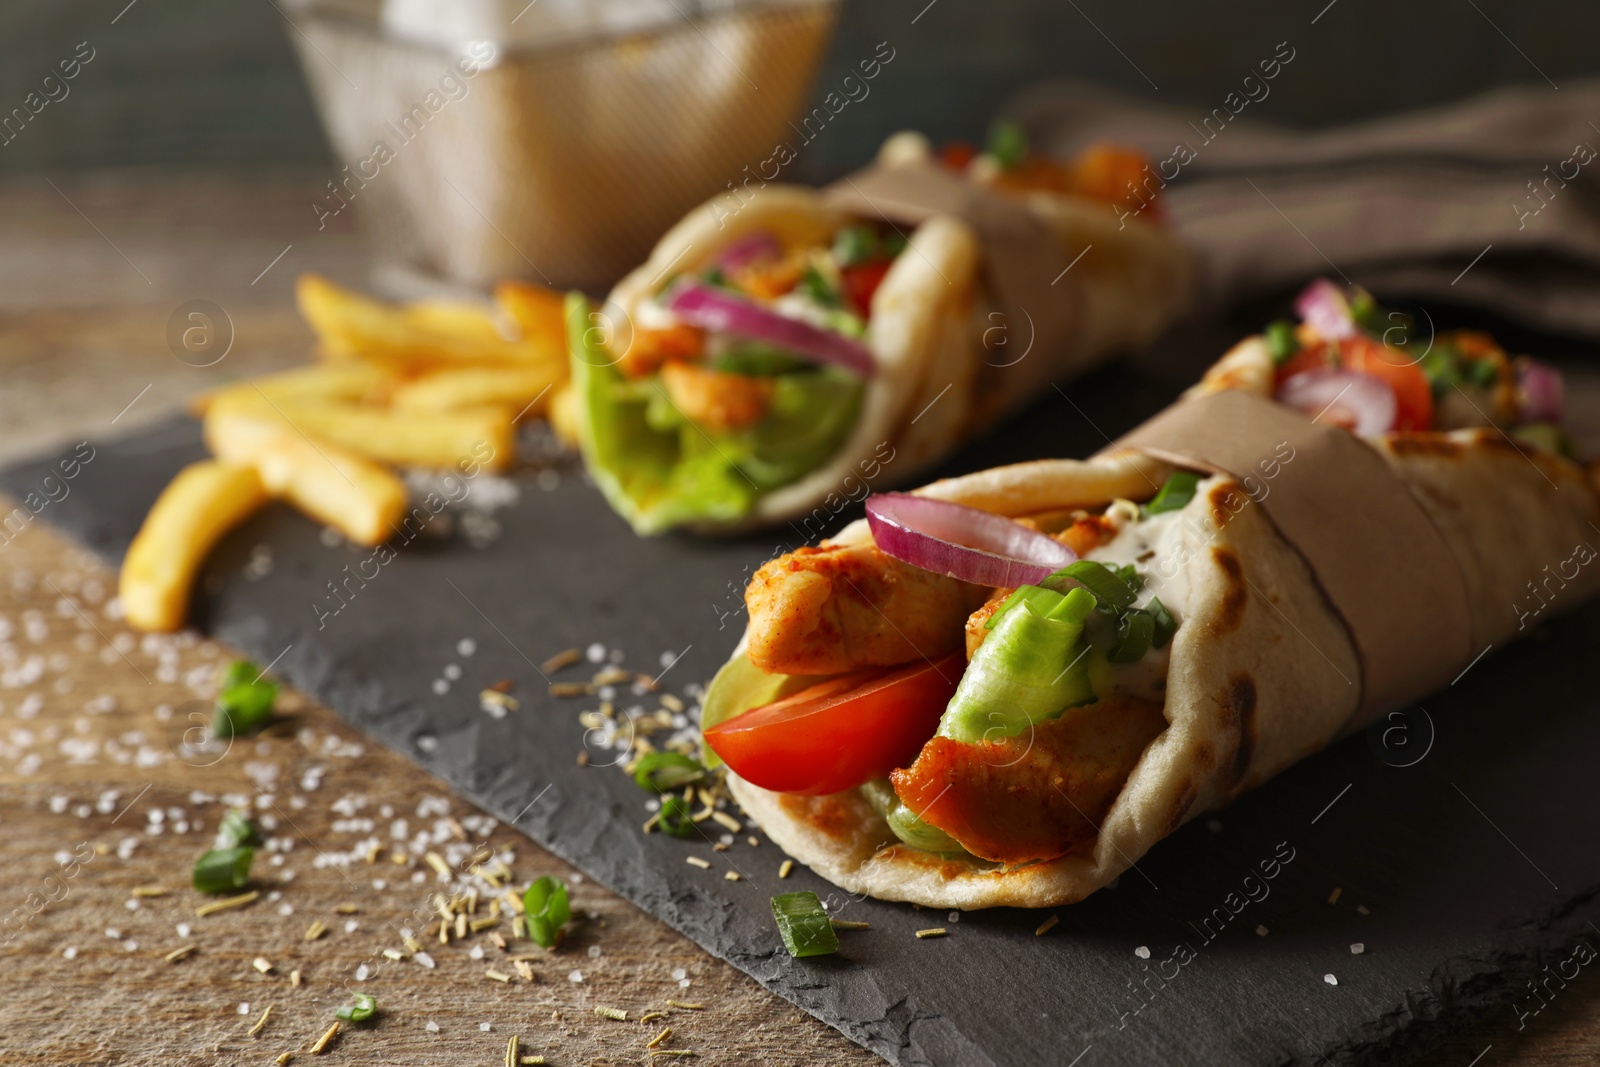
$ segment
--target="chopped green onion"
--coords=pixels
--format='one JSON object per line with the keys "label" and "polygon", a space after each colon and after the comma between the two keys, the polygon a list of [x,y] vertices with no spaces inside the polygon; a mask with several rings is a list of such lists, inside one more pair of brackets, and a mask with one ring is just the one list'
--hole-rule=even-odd
{"label": "chopped green onion", "polygon": [[1441,397],[1463,381],[1461,370],[1464,360],[1458,351],[1445,343],[1437,343],[1416,362],[1429,381],[1435,398]]}
{"label": "chopped green onion", "polygon": [[192,883],[194,888],[202,893],[217,894],[240,890],[248,883],[254,850],[248,847],[208,850],[195,863],[192,873]]}
{"label": "chopped green onion", "polygon": [[705,768],[696,760],[680,753],[668,751],[657,751],[642,756],[635,765],[634,780],[639,787],[661,793],[669,792],[704,778]]}
{"label": "chopped green onion", "polygon": [[837,307],[841,304],[840,296],[815,267],[807,267],[801,277],[799,285],[804,294],[814,301],[827,307]]}
{"label": "chopped green onion", "polygon": [[276,683],[261,678],[262,672],[247,660],[238,660],[229,665],[225,673],[216,703],[211,729],[213,737],[225,739],[258,731],[271,720],[278,689]]}
{"label": "chopped green onion", "polygon": [[1180,470],[1172,473],[1163,484],[1155,496],[1145,506],[1145,514],[1150,515],[1179,510],[1188,505],[1193,498],[1201,476],[1196,472]]}
{"label": "chopped green onion", "polygon": [[336,1017],[342,1020],[355,1023],[367,1022],[377,1012],[377,1003],[373,996],[362,993],[354,993],[353,998],[353,1004],[340,1007],[336,1011]]}
{"label": "chopped green onion", "polygon": [[995,123],[991,128],[985,151],[990,156],[997,160],[1003,169],[1011,170],[1019,166],[1027,155],[1029,150],[1027,135],[1021,124],[1012,120],[1003,120]]}
{"label": "chopped green onion", "polygon": [[830,923],[828,915],[816,893],[809,891],[804,891],[774,896],[770,902],[781,938],[791,956],[797,958],[833,954],[839,950],[837,936]]}
{"label": "chopped green onion", "polygon": [[217,842],[219,848],[232,849],[244,846],[256,846],[262,844],[262,839],[258,830],[243,810],[231,808],[222,818],[218,831]]}
{"label": "chopped green onion", "polygon": [[1116,575],[1129,585],[1136,593],[1142,589],[1144,584],[1144,578],[1131,563],[1115,569]]}
{"label": "chopped green onion", "polygon": [[549,876],[544,876],[532,883],[524,893],[524,921],[529,937],[542,947],[550,948],[555,945],[562,928],[571,917],[568,892],[564,884]]}
{"label": "chopped green onion", "polygon": [[669,795],[662,798],[657,825],[668,835],[683,838],[691,836],[695,829],[689,805],[682,798],[675,795]]}
{"label": "chopped green onion", "polygon": [[1142,609],[1131,609],[1122,616],[1117,632],[1118,644],[1107,657],[1111,663],[1132,663],[1142,659],[1151,646],[1154,634],[1154,619],[1150,613]]}
{"label": "chopped green onion", "polygon": [[1466,364],[1468,380],[1474,385],[1486,389],[1494,388],[1499,379],[1499,367],[1493,359],[1468,360]]}
{"label": "chopped green onion", "polygon": [[1571,439],[1560,426],[1547,422],[1524,423],[1509,431],[1514,438],[1553,453],[1576,459],[1576,449]]}
{"label": "chopped green onion", "polygon": [[832,256],[842,266],[853,266],[873,258],[878,249],[878,240],[874,230],[867,226],[848,226],[839,231],[832,247]]}
{"label": "chopped green onion", "polygon": [[1286,320],[1279,320],[1270,324],[1265,331],[1265,340],[1273,362],[1278,365],[1285,363],[1299,351],[1299,345],[1294,325]]}
{"label": "chopped green onion", "polygon": [[1170,642],[1178,627],[1178,623],[1158,597],[1152,597],[1145,607],[1154,620],[1153,645],[1157,648],[1163,648]]}
{"label": "chopped green onion", "polygon": [[886,258],[893,259],[898,257],[908,246],[908,239],[902,232],[897,231],[884,237],[882,241],[882,249]]}
{"label": "chopped green onion", "polygon": [[1100,603],[1099,607],[1119,614],[1132,606],[1137,592],[1116,573],[1096,560],[1078,560],[1045,579],[1047,589],[1065,579],[1071,579],[1092,593]]}
{"label": "chopped green onion", "polygon": [[729,280],[720,266],[713,266],[704,273],[702,280],[707,284],[718,288],[739,291]]}

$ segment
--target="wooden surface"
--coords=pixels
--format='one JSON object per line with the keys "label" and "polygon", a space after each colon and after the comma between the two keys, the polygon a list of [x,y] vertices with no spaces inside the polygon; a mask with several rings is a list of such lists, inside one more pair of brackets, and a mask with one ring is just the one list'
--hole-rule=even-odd
{"label": "wooden surface", "polygon": [[[215,671],[232,653],[193,635],[148,640],[128,632],[109,605],[116,576],[38,522],[0,551],[0,924],[0,1046],[9,1065],[265,1063],[320,1036],[353,987],[378,997],[382,1018],[339,1035],[324,1062],[501,1064],[510,1035],[554,1065],[653,1063],[643,1045],[666,1024],[674,1033],[659,1047],[695,1051],[703,1063],[864,1065],[881,1062],[519,836],[494,825],[406,761],[359,738],[328,711],[287,695],[284,725],[219,755],[184,748],[190,713],[207,711]],[[349,231],[305,232],[309,178],[209,181],[123,177],[63,183],[17,180],[0,193],[0,456],[109,431],[169,412],[190,391],[303,359],[308,336],[287,302],[294,273],[315,267],[353,284],[364,281],[360,251]],[[500,953],[483,933],[447,947],[427,944],[436,968],[385,959],[383,949],[405,950],[401,929],[424,930],[438,883],[413,838],[426,831],[431,847],[453,857],[482,843],[509,854],[518,884],[548,873],[568,881],[578,922],[560,951],[533,960],[537,981],[502,984],[483,977]],[[1428,1065],[1554,1067],[1600,1059],[1600,980],[1584,976],[1521,1028],[1510,1005],[1427,1059]],[[247,803],[276,823],[255,868],[265,897],[245,909],[197,919],[187,873],[230,803]],[[168,352],[163,327],[173,306],[197,296],[223,304],[236,324],[238,347],[218,366],[198,371]],[[596,1005],[627,1010],[628,1023],[596,1017]],[[191,942],[196,954],[175,964],[162,957]],[[289,243],[295,248],[252,286],[254,277]],[[274,1011],[257,1038],[246,1034],[268,1005]],[[302,935],[318,919],[330,932],[310,943]],[[668,998],[706,1005],[703,1011],[666,1008]],[[165,897],[133,897],[142,886],[164,886]],[[636,1020],[650,1009],[668,1012],[648,1025]],[[267,975],[251,967],[258,956],[274,965]]]}

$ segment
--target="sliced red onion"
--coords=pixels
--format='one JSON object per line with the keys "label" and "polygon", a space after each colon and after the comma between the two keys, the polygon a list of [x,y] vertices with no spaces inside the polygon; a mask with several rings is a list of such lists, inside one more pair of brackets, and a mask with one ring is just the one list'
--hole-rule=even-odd
{"label": "sliced red onion", "polygon": [[1564,382],[1560,371],[1548,363],[1525,357],[1517,361],[1521,421],[1560,424],[1564,416]]}
{"label": "sliced red onion", "polygon": [[1311,283],[1295,300],[1295,308],[1303,322],[1313,327],[1320,336],[1330,341],[1357,336],[1358,330],[1352,316],[1348,301],[1335,285],[1328,280],[1319,278]]}
{"label": "sliced red onion", "polygon": [[888,555],[916,567],[983,586],[1010,587],[1039,582],[1079,558],[1071,548],[1049,536],[1006,517],[938,499],[902,493],[879,493],[869,496],[865,506],[870,529],[878,548]]}
{"label": "sliced red onion", "polygon": [[735,270],[753,261],[781,256],[782,248],[775,236],[767,230],[757,230],[736,240],[725,248],[716,258],[716,265],[726,270]]}
{"label": "sliced red onion", "polygon": [[1316,368],[1289,376],[1277,387],[1276,400],[1309,416],[1315,421],[1332,412],[1341,412],[1354,424],[1353,432],[1360,436],[1374,436],[1392,431],[1399,406],[1394,391],[1383,379],[1366,373],[1334,368]]}
{"label": "sliced red onion", "polygon": [[864,377],[873,377],[875,369],[870,349],[859,341],[777,313],[740,296],[711,286],[690,282],[675,289],[668,297],[667,307],[683,321],[712,331],[730,334],[765,343],[811,361],[842,366]]}

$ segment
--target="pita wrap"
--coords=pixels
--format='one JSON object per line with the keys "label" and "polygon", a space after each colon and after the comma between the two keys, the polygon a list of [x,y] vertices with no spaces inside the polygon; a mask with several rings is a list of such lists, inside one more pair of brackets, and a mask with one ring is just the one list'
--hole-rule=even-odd
{"label": "pita wrap", "polygon": [[[786,247],[828,247],[846,224],[875,223],[909,238],[873,295],[865,339],[876,373],[867,380],[854,424],[829,456],[793,480],[762,490],[742,514],[657,518],[643,492],[628,485],[626,448],[607,453],[588,403],[564,404],[591,470],[612,504],[643,534],[680,524],[704,532],[730,532],[797,519],[829,504],[828,517],[871,485],[904,484],[1008,412],[1030,401],[1051,382],[1078,374],[1118,353],[1153,340],[1185,306],[1193,284],[1189,253],[1169,231],[1137,220],[1120,227],[1111,205],[1066,196],[1002,194],[935,166],[920,139],[900,137],[886,145],[880,163],[826,191],[773,183],[739,191],[735,211],[727,194],[693,211],[661,239],[646,262],[619,282],[598,314],[609,352],[627,352],[639,323],[661,318],[656,298],[674,279],[708,269],[735,243],[766,232]],[[588,371],[581,354],[574,360],[574,387],[581,394]],[[569,331],[581,336],[591,323],[574,323]]]}
{"label": "pita wrap", "polygon": [[[1271,359],[1242,346],[1225,357],[1183,401],[1104,453],[1087,461],[1051,460],[1004,467],[935,483],[917,492],[1017,518],[1098,506],[1114,498],[1149,499],[1178,461],[1207,472],[1187,506],[1169,516],[1151,572],[1179,620],[1166,669],[1165,699],[1154,727],[1131,714],[1095,717],[1097,704],[1071,710],[1036,729],[1058,731],[1084,753],[1080,779],[1063,783],[1085,809],[1081,847],[1056,859],[1012,865],[914,849],[899,841],[860,789],[822,797],[776,794],[729,774],[734,796],[783,849],[847,891],[942,908],[1047,907],[1078,901],[1126,871],[1166,835],[1382,715],[1446,683],[1490,646],[1499,647],[1528,631],[1534,616],[1569,610],[1600,590],[1600,498],[1592,471],[1553,453],[1520,444],[1494,427],[1393,434],[1365,440],[1300,419],[1306,430],[1345,435],[1341,446],[1325,451],[1301,438],[1285,451],[1276,407],[1262,395],[1271,388]],[[1190,453],[1161,432],[1176,411],[1226,395],[1234,445],[1227,457]],[[1305,486],[1350,515],[1343,547],[1305,535]],[[1372,559],[1375,545],[1403,557],[1379,566],[1388,588],[1349,580],[1349,563]],[[1402,634],[1384,633],[1373,609],[1386,606],[1405,618],[1413,594],[1430,596]],[[1419,546],[1361,534],[1392,527],[1427,531]],[[864,521],[843,530],[839,542],[871,540]],[[1357,478],[1344,445],[1365,452]]]}

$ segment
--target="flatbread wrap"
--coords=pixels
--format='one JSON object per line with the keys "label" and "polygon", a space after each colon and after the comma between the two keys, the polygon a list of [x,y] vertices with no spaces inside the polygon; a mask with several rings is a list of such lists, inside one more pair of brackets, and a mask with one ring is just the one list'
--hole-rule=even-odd
{"label": "flatbread wrap", "polygon": [[1315,287],[1301,303],[1308,322],[1279,325],[1236,346],[1176,405],[1091,459],[1024,462],[868,500],[868,519],[761,567],[748,587],[749,629],[704,700],[703,731],[711,753],[727,762],[731,792],[782,849],[848,891],[943,908],[1048,907],[1078,901],[1116,878],[1167,835],[1387,712],[1446,684],[1476,659],[1600,591],[1600,500],[1595,473],[1562,453],[1559,376],[1541,363],[1511,359],[1482,334],[1441,335],[1420,359],[1360,321],[1365,296]]}
{"label": "flatbread wrap", "polygon": [[1118,218],[1109,181],[1077,188],[1030,188],[1020,167],[1008,186],[995,183],[1005,168],[948,167],[914,134],[888,141],[875,166],[826,190],[776,184],[752,185],[704,204],[662,237],[647,262],[622,280],[598,309],[576,296],[568,301],[573,382],[553,406],[555,421],[581,448],[589,470],[613,507],[642,535],[679,527],[719,533],[799,519],[807,536],[820,530],[841,501],[911,478],[1054,381],[1154,339],[1185,305],[1192,284],[1189,254],[1157,221]]}

